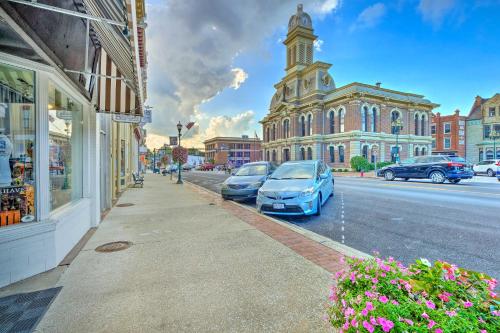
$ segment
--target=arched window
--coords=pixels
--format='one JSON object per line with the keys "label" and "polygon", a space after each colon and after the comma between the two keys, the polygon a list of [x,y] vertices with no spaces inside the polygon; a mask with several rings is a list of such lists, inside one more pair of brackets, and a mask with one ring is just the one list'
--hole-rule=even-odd
{"label": "arched window", "polygon": [[276,150],[273,150],[272,153],[272,161],[275,162],[276,162]]}
{"label": "arched window", "polygon": [[424,156],[426,155],[426,149],[424,146],[421,150],[421,155]]}
{"label": "arched window", "polygon": [[366,159],[368,160],[368,147],[369,149],[368,145],[364,145],[362,149],[362,156]]}
{"label": "arched window", "polygon": [[419,148],[420,147],[416,147],[415,150],[415,156],[419,156],[419,151],[420,153]]}
{"label": "arched window", "polygon": [[272,140],[275,141],[276,139],[276,124],[273,124],[272,131]]}
{"label": "arched window", "polygon": [[305,121],[305,116],[302,115],[300,119],[301,119],[301,136],[305,136],[306,132]]}
{"label": "arched window", "polygon": [[330,134],[334,134],[335,132],[335,116],[334,111],[330,111],[329,114],[329,132]]}
{"label": "arched window", "polygon": [[421,135],[424,136],[426,135],[426,129],[425,131],[426,125],[426,120],[425,115],[422,115],[421,122]]}
{"label": "arched window", "polygon": [[345,132],[344,131],[344,119],[345,111],[342,107],[342,109],[340,109],[338,114],[339,122],[339,133]]}
{"label": "arched window", "polygon": [[486,152],[486,159],[493,159],[494,157],[493,150],[489,149]]}
{"label": "arched window", "polygon": [[289,130],[290,126],[289,123],[289,119],[285,119],[283,123],[283,138],[289,138]]}
{"label": "arched window", "polygon": [[301,160],[305,160],[305,148],[303,147],[301,148],[300,149],[300,158]]}
{"label": "arched window", "polygon": [[366,106],[365,105],[362,109],[361,113],[362,119],[362,131],[368,131],[368,107]]}
{"label": "arched window", "polygon": [[266,152],[266,161],[270,161],[270,153],[268,149]]}
{"label": "arched window", "polygon": [[290,160],[289,150],[290,149],[286,148],[284,149],[283,150],[283,158],[285,162]]}
{"label": "arched window", "polygon": [[309,147],[307,149],[307,158],[308,160],[312,160],[312,149],[313,148]]}
{"label": "arched window", "polygon": [[414,125],[415,125],[414,132],[415,135],[419,135],[419,115],[417,114],[415,114],[415,118]]}
{"label": "arched window", "polygon": [[402,129],[399,127],[394,125],[393,122],[397,121],[400,117],[400,113],[397,111],[392,111],[391,114],[391,133],[393,134],[400,133],[398,132]]}
{"label": "arched window", "polygon": [[339,161],[340,163],[344,163],[344,148],[343,146],[339,146],[338,148],[339,156]]}
{"label": "arched window", "polygon": [[310,114],[308,114],[307,119],[307,135],[310,136],[312,135],[312,115]]}
{"label": "arched window", "polygon": [[330,161],[331,163],[335,163],[335,150],[334,146],[330,146],[329,149],[329,153]]}
{"label": "arched window", "polygon": [[377,110],[374,106],[372,109],[372,113],[371,115],[372,119],[371,126],[372,132],[376,132],[377,130],[376,121],[377,123]]}
{"label": "arched window", "polygon": [[270,140],[270,131],[268,126],[266,129],[266,141],[269,142]]}

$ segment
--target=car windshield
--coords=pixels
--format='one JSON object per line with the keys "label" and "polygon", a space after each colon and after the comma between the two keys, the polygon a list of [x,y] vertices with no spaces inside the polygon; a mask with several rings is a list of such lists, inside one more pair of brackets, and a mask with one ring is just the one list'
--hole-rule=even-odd
{"label": "car windshield", "polygon": [[266,165],[262,164],[260,165],[252,165],[242,166],[235,174],[235,176],[251,176],[262,175],[266,175],[267,171]]}
{"label": "car windshield", "polygon": [[454,162],[465,163],[467,163],[467,161],[463,158],[462,157],[450,156],[449,159]]}
{"label": "car windshield", "polygon": [[270,178],[271,179],[279,179],[277,180],[286,179],[312,179],[314,174],[314,164],[284,164],[277,168]]}
{"label": "car windshield", "polygon": [[411,158],[404,160],[400,163],[403,164],[411,164],[415,163],[415,159],[414,158]]}

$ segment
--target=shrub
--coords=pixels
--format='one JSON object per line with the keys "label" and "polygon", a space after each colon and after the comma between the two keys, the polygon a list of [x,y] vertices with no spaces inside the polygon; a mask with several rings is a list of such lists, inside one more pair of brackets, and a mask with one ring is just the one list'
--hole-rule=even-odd
{"label": "shrub", "polygon": [[364,157],[360,156],[355,156],[351,158],[350,162],[351,168],[355,170],[355,171],[359,171],[363,170],[368,171],[370,167],[370,164]]}
{"label": "shrub", "polygon": [[494,291],[497,281],[483,274],[459,268],[454,265],[439,260],[432,265],[425,259],[417,260],[415,264],[406,267],[392,258],[385,261],[377,258],[367,260],[351,258],[346,259],[348,268],[336,273],[337,285],[331,288],[330,299],[332,304],[328,311],[329,319],[332,326],[343,332],[431,332],[437,333],[452,332],[500,332],[500,312],[498,299]]}

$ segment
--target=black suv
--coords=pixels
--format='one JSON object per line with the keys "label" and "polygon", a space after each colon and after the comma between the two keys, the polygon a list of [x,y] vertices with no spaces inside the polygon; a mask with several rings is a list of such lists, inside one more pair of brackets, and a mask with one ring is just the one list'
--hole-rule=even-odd
{"label": "black suv", "polygon": [[401,178],[405,180],[412,178],[427,179],[431,179],[433,183],[442,183],[446,180],[455,184],[459,182],[463,179],[471,179],[474,174],[471,166],[463,158],[455,156],[437,155],[433,156],[422,156],[408,159],[399,163],[387,166],[381,169],[377,173],[377,177],[382,177],[389,182],[397,178]]}

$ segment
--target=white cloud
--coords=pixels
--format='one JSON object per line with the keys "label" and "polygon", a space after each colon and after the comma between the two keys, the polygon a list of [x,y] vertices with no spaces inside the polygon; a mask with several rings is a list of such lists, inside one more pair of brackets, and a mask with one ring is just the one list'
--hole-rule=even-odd
{"label": "white cloud", "polygon": [[234,77],[230,87],[236,90],[237,89],[243,84],[248,77],[248,73],[246,73],[243,69],[239,68],[234,68],[231,70],[234,75]]}
{"label": "white cloud", "polygon": [[[209,1],[185,0],[151,1],[147,3],[148,26],[146,30],[148,59],[148,104],[154,107],[154,123],[147,125],[148,135],[161,135],[167,137],[176,133],[175,125],[179,120],[183,123],[196,120],[199,126],[198,131],[203,134],[210,124],[210,118],[199,120],[196,113],[200,105],[212,99],[225,89],[230,88],[237,89],[244,83],[248,76],[245,70],[234,66],[234,61],[237,56],[246,52],[254,52],[265,46],[265,40],[287,24],[289,18],[296,10],[297,0],[239,0],[236,4],[235,0],[213,0]],[[314,0],[305,4],[304,10],[312,15],[325,15],[338,8],[338,1],[326,0]],[[201,134],[192,134],[192,138],[200,137]]]}
{"label": "white cloud", "polygon": [[364,9],[358,16],[356,20],[352,26],[351,24],[350,30],[352,31],[360,29],[371,28],[379,24],[386,13],[386,6],[382,3],[376,3]]}
{"label": "white cloud", "polygon": [[452,11],[456,4],[456,0],[420,0],[417,10],[421,13],[423,20],[432,24],[436,29],[442,24],[444,17]]}
{"label": "white cloud", "polygon": [[322,50],[322,48],[321,48],[324,43],[324,41],[318,38],[319,39],[316,39],[313,43],[314,47],[316,51],[321,52]]}

